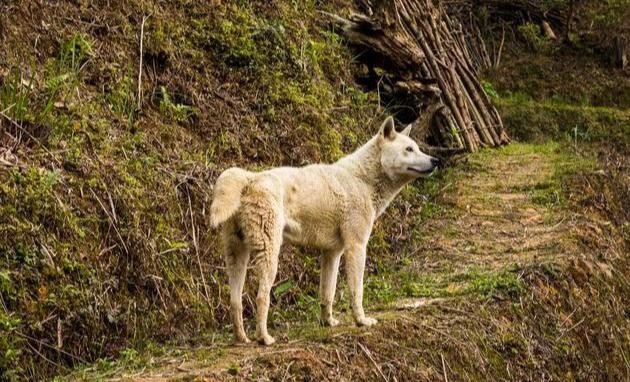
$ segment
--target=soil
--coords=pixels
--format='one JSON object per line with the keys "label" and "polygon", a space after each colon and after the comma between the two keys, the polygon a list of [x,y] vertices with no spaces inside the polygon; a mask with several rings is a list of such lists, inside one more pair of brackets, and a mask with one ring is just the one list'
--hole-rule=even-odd
{"label": "soil", "polygon": [[[615,256],[615,247],[609,247],[602,256],[585,255],[579,241],[585,224],[596,224],[579,210],[571,208],[572,193],[553,194],[561,184],[558,174],[583,161],[582,172],[589,166],[588,160],[569,149],[555,144],[514,144],[497,151],[479,153],[457,165],[446,178],[438,202],[444,209],[424,223],[425,239],[418,242],[411,260],[397,275],[414,275],[413,280],[439,280],[431,286],[439,297],[405,297],[366,306],[367,312],[380,320],[377,326],[367,329],[353,327],[349,313],[341,316],[342,325],[336,328],[320,328],[313,322],[291,322],[274,330],[278,343],[271,347],[231,345],[229,335],[205,347],[168,349],[161,355],[147,358],[131,369],[122,366],[99,376],[114,380],[154,381],[173,380],[386,380],[434,381],[439,380],[550,380],[557,378],[569,380],[621,380],[628,377],[628,326],[627,318],[616,317],[613,309],[609,311],[610,322],[605,327],[618,332],[610,347],[602,347],[605,339],[592,330],[602,324],[588,307],[589,287],[579,278],[586,277],[591,285],[610,282],[612,275],[624,274],[622,268],[614,269],[605,256]],[[502,278],[475,277],[470,275],[505,275],[515,275],[515,284],[501,285]],[[611,359],[625,359],[625,369],[602,364],[606,351]],[[615,296],[604,297],[604,286],[595,300],[605,299],[613,305],[621,303]],[[96,369],[74,374],[78,378],[93,376]],[[488,295],[483,287],[470,287],[495,282]],[[401,281],[393,288],[406,288],[408,281]],[[611,305],[593,300],[607,310]],[[564,272],[563,281],[553,276]],[[553,197],[540,198],[545,192]]]}

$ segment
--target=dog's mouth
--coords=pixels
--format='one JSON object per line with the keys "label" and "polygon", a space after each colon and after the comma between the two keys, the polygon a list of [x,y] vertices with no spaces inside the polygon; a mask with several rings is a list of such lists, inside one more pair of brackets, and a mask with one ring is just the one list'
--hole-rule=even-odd
{"label": "dog's mouth", "polygon": [[434,167],[428,170],[420,170],[416,168],[412,167],[408,167],[408,170],[423,175],[428,175],[432,173],[436,168],[437,167]]}

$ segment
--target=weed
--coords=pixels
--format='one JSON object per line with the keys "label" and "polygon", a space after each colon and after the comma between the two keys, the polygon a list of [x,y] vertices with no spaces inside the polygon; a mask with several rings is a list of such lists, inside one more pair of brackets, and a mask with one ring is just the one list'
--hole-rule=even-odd
{"label": "weed", "polygon": [[494,273],[490,272],[473,271],[467,276],[471,279],[465,290],[468,293],[480,295],[484,297],[491,297],[501,294],[505,294],[511,297],[518,295],[524,288],[524,284],[515,272],[511,271],[506,271]]}
{"label": "weed", "polygon": [[288,280],[276,286],[273,290],[273,294],[275,299],[278,299],[294,287],[294,283],[292,281]]}
{"label": "weed", "polygon": [[236,376],[238,375],[240,371],[240,367],[238,364],[234,363],[232,363],[228,368],[227,370],[228,374],[233,375],[231,376]]}
{"label": "weed", "polygon": [[120,352],[120,361],[125,364],[130,365],[136,362],[137,362],[139,354],[137,350],[132,348],[127,348],[129,349],[125,349]]}
{"label": "weed", "polygon": [[58,98],[69,86],[78,84],[79,78],[79,73],[83,65],[88,59],[92,52],[91,44],[88,38],[85,34],[77,33],[62,44],[60,52],[53,65],[49,67],[46,74],[45,87],[47,94],[45,102],[41,111],[39,111],[37,120],[41,123],[49,121],[55,103]]}
{"label": "weed", "polygon": [[42,89],[35,88],[38,84],[36,66],[32,65],[29,76],[25,77],[24,73],[16,68],[12,69],[0,89],[0,110],[18,122],[26,122],[39,125],[51,121],[51,115],[56,101],[68,84],[72,83],[76,84],[79,71],[92,52],[91,44],[85,34],[76,34],[62,44],[58,57],[47,66],[43,83],[43,90],[46,95],[42,103],[35,102],[36,96]]}
{"label": "weed", "polygon": [[530,49],[535,52],[545,52],[549,50],[552,45],[551,40],[546,37],[542,34],[539,26],[534,23],[529,22],[521,25],[517,28],[520,35]]}
{"label": "weed", "polygon": [[483,88],[485,92],[490,98],[495,99],[499,98],[499,94],[498,93],[491,82],[485,81],[481,81]]}
{"label": "weed", "polygon": [[13,68],[5,79],[3,84],[0,88],[0,110],[13,119],[19,122],[31,122],[34,118],[30,109],[30,97],[31,87],[34,79],[32,75],[29,79],[24,79],[20,70]]}
{"label": "weed", "polygon": [[393,284],[391,279],[382,275],[374,275],[374,276],[367,278],[365,288],[366,304],[379,303],[384,304],[390,303],[402,296],[402,292],[399,288],[400,285]]}
{"label": "weed", "polygon": [[57,72],[62,73],[77,73],[82,66],[92,53],[92,44],[89,39],[88,36],[82,33],[76,33],[69,39],[62,44],[57,63]]}
{"label": "weed", "polygon": [[160,112],[165,116],[170,119],[179,122],[187,122],[194,116],[196,112],[194,107],[178,103],[173,102],[166,88],[162,86],[160,90],[161,97],[159,105]]}
{"label": "weed", "polygon": [[564,202],[563,194],[562,190],[556,188],[552,186],[547,188],[537,189],[531,191],[529,197],[532,202],[546,207],[554,207],[559,206]]}
{"label": "weed", "polygon": [[[0,310],[0,379],[9,381],[16,379],[22,370],[19,363],[20,349],[22,344],[16,333],[22,321],[14,315],[8,313],[4,310]],[[8,294],[11,282],[8,271],[0,271],[0,291],[2,295]]]}
{"label": "weed", "polygon": [[[106,99],[112,111],[121,118],[127,120],[128,124],[131,125],[137,105],[136,97],[133,86],[133,80],[129,71],[127,74],[123,75],[110,92],[106,95]],[[116,76],[118,78],[118,72]]]}

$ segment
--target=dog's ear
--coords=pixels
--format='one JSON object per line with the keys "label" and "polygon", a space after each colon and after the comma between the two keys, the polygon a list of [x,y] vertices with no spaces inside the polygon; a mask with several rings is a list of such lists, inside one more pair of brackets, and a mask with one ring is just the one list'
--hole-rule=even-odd
{"label": "dog's ear", "polygon": [[379,131],[379,135],[389,140],[393,140],[394,139],[396,134],[393,117],[390,116],[386,118],[386,119],[381,126]]}
{"label": "dog's ear", "polygon": [[413,127],[412,123],[411,125],[410,123],[405,129],[400,132],[400,134],[402,134],[406,136],[410,136],[410,133]]}

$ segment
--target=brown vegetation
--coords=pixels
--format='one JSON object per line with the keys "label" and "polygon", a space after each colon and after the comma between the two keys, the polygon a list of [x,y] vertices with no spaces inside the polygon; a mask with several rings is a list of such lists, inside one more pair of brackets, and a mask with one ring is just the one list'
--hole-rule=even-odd
{"label": "brown vegetation", "polygon": [[[602,153],[597,168],[577,171],[561,182],[544,183],[535,189],[509,191],[515,200],[482,200],[489,186],[518,180],[520,172],[509,176],[509,163],[550,176],[543,162],[558,156],[537,144],[528,147],[532,155],[497,157],[487,150],[442,177],[408,188],[373,233],[369,249],[368,308],[380,306],[386,324],[366,333],[349,328],[331,332],[297,322],[316,323],[317,255],[294,249],[284,252],[272,304],[274,330],[285,343],[259,357],[228,347],[227,290],[215,232],[208,230],[207,213],[214,179],[220,171],[235,164],[251,168],[335,160],[369,137],[384,114],[396,114],[401,123],[417,120],[417,109],[406,115],[406,100],[440,84],[383,81],[380,88],[365,79],[371,70],[360,64],[320,10],[348,19],[356,4],[350,1],[215,2],[130,0],[126,1],[0,2],[0,273],[0,380],[47,379],[58,373],[100,379],[143,369],[152,357],[173,361],[170,371],[192,357],[190,348],[200,347],[198,359],[228,361],[210,366],[221,375],[294,377],[340,375],[374,379],[396,375],[428,379],[482,372],[504,378],[535,378],[545,371],[559,379],[623,379],[628,367],[627,289],[628,197],[628,76],[611,68],[590,45],[551,43],[532,27],[464,21],[463,28],[478,25],[492,63],[500,62],[499,68],[484,72],[483,90],[499,105],[510,136],[541,142],[551,139],[563,142],[558,150],[588,147]],[[538,264],[536,250],[556,254],[555,239],[575,252],[562,253],[560,266]],[[389,305],[406,296],[432,303],[413,311],[391,313]],[[547,229],[538,238],[508,237],[500,228],[515,236],[530,207],[537,211],[523,227]],[[528,253],[526,266],[506,269],[512,238],[515,250]],[[499,210],[501,224],[474,215],[476,203]],[[428,125],[439,103],[425,102],[420,107],[420,124]],[[565,204],[551,215],[570,219],[538,222],[558,200]],[[478,258],[484,269],[457,269]],[[475,72],[484,60],[470,50]],[[246,316],[251,316],[254,303],[246,292]],[[427,134],[429,144],[442,145],[438,135]],[[381,91],[391,85],[395,99]],[[347,306],[342,287],[339,307]],[[460,240],[468,235],[474,247]]]}

